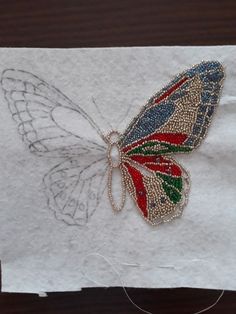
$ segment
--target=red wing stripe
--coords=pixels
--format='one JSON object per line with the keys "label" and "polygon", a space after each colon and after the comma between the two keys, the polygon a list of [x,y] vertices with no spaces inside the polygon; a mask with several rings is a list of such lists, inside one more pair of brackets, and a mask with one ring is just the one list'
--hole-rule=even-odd
{"label": "red wing stripe", "polygon": [[182,144],[187,138],[187,134],[177,133],[156,133],[149,136],[149,137],[145,139],[145,143],[146,141],[155,140],[162,142],[167,142],[171,144]]}
{"label": "red wing stripe", "polygon": [[161,163],[165,162],[165,159],[161,156],[152,156],[136,155],[131,155],[133,156],[129,156],[129,158],[141,164],[156,162]]}
{"label": "red wing stripe", "polygon": [[180,177],[182,175],[182,171],[181,170],[177,165],[172,163],[166,164],[156,164],[152,163],[148,164],[149,163],[145,164],[146,167],[151,170],[156,171],[163,173],[167,175],[176,176]]}
{"label": "red wing stripe", "polygon": [[168,90],[158,98],[156,100],[155,98],[155,103],[158,103],[167,97],[172,93],[184,83],[189,79],[186,77],[182,79],[174,85]]}
{"label": "red wing stripe", "polygon": [[145,217],[149,216],[148,215],[147,208],[147,199],[145,186],[143,180],[143,176],[140,171],[136,169],[129,164],[128,163],[124,163],[124,165],[127,169],[132,179],[134,186],[136,194],[136,198],[138,205],[144,216]]}
{"label": "red wing stripe", "polygon": [[140,145],[150,141],[166,142],[170,144],[174,144],[178,145],[183,143],[187,138],[188,136],[187,134],[177,133],[154,133],[130,145],[125,147],[122,149],[124,153],[134,148],[138,145]]}
{"label": "red wing stripe", "polygon": [[129,157],[129,158],[137,162],[142,165],[146,166],[147,168],[151,170],[160,172],[168,175],[177,176],[181,176],[182,174],[181,168],[170,160],[166,159],[162,156],[148,156],[134,155]]}

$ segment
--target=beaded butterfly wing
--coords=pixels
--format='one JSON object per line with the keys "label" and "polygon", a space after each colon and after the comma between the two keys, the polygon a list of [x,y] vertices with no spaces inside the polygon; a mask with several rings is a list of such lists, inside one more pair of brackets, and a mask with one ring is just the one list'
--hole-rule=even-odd
{"label": "beaded butterfly wing", "polygon": [[[134,119],[121,137],[119,144],[122,157],[121,170],[123,174],[125,186],[134,200],[141,213],[146,220],[154,225],[159,223],[168,221],[175,217],[181,215],[184,206],[189,192],[189,180],[188,175],[184,169],[170,155],[180,153],[188,153],[199,146],[206,133],[219,100],[220,92],[224,76],[224,72],[220,62],[203,62],[199,64],[179,75],[166,87],[152,97],[143,108],[138,116]],[[145,173],[142,173],[142,169],[145,169]]]}
{"label": "beaded butterfly wing", "polygon": [[[108,193],[113,209],[118,210],[123,209],[125,198],[125,189],[129,192],[139,210],[144,218],[153,225],[171,220],[181,214],[189,192],[189,181],[188,174],[171,156],[176,153],[189,153],[198,146],[205,135],[218,102],[224,74],[222,66],[219,62],[213,61],[199,64],[179,75],[166,87],[152,97],[122,135],[113,131],[105,136],[93,119],[80,107],[76,105],[57,89],[31,73],[19,70],[4,70],[1,80],[3,91],[13,118],[17,122],[18,131],[33,154],[62,160],[43,177],[49,206],[54,212],[57,218],[71,225],[84,225],[94,213],[98,206],[105,187],[106,174],[108,169]],[[122,202],[118,207],[114,202],[111,185],[112,171],[116,166],[120,169],[122,180]],[[111,151],[112,146],[117,146],[119,153],[119,160],[117,164],[112,161]],[[110,134],[117,133],[118,137],[114,143]]]}

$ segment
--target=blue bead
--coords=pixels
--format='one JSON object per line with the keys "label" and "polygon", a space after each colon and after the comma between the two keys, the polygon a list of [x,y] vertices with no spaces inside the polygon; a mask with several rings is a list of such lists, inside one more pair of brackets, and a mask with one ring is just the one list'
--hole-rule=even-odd
{"label": "blue bead", "polygon": [[198,115],[196,121],[197,123],[202,125],[204,121],[204,116],[202,115]]}
{"label": "blue bead", "polygon": [[206,114],[205,113],[207,110],[207,105],[201,105],[198,112],[202,114]]}
{"label": "blue bead", "polygon": [[201,98],[203,103],[209,103],[211,95],[208,91],[203,91],[201,94]]}
{"label": "blue bead", "polygon": [[218,102],[218,96],[216,95],[211,95],[210,102],[212,104],[217,104]]}
{"label": "blue bead", "polygon": [[152,133],[162,125],[166,122],[173,113],[175,111],[175,107],[173,103],[167,103],[163,102],[157,105],[150,108],[144,112],[143,116],[138,120],[136,125],[133,129],[127,136],[123,144],[124,146],[129,144],[135,141],[136,140],[146,136]]}
{"label": "blue bead", "polygon": [[195,135],[199,134],[201,130],[201,127],[196,125],[194,125],[193,129],[192,134]]}
{"label": "blue bead", "polygon": [[193,146],[195,139],[195,137],[189,137],[189,138],[184,144],[189,146]]}
{"label": "blue bead", "polygon": [[209,117],[211,117],[214,112],[214,109],[216,109],[212,106],[210,106],[208,110],[207,115]]}
{"label": "blue bead", "polygon": [[204,137],[204,136],[206,132],[206,128],[204,128],[206,127],[202,128],[200,135],[200,137]]}

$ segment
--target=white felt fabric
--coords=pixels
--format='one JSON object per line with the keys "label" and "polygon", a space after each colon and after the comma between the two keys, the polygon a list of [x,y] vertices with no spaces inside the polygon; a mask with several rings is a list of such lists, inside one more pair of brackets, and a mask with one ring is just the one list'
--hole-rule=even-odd
{"label": "white felt fabric", "polygon": [[[9,68],[25,70],[35,74],[60,90],[76,104],[80,106],[94,119],[105,133],[109,127],[101,118],[93,103],[93,99],[110,124],[121,132],[125,129],[131,118],[135,116],[148,98],[166,84],[178,73],[204,60],[219,60],[225,68],[226,77],[220,103],[207,136],[199,149],[189,155],[176,157],[191,175],[191,188],[188,205],[184,210],[182,217],[170,223],[152,227],[143,220],[129,197],[121,214],[113,213],[105,191],[99,206],[85,227],[70,226],[57,219],[48,207],[42,179],[45,173],[61,161],[56,158],[37,157],[31,153],[18,135],[16,124],[12,118],[2,91],[0,91],[0,175],[0,257],[2,265],[2,275],[3,291],[19,292],[60,291],[78,290],[84,287],[96,286],[95,282],[109,286],[121,286],[121,282],[109,265],[98,253],[102,255],[112,263],[119,273],[123,284],[130,287],[194,287],[236,290],[236,193],[236,46],[218,46],[216,47],[154,47],[132,48],[70,49],[0,49],[0,71]],[[83,136],[89,136],[90,129],[83,128]]]}

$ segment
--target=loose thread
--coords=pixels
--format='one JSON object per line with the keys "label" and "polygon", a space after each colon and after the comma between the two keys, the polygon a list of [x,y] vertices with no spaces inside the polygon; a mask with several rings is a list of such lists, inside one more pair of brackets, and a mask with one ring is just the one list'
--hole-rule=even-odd
{"label": "loose thread", "polygon": [[[123,281],[119,272],[108,258],[104,256],[99,253],[91,253],[87,255],[86,255],[83,261],[82,266],[82,272],[85,278],[86,278],[92,282],[99,286],[107,287],[107,286],[91,278],[84,272],[86,259],[90,256],[97,256],[101,258],[110,266],[112,271],[116,274],[121,284],[121,286],[126,296],[132,305],[140,311],[147,314],[153,314],[155,313],[146,310],[137,305],[132,299],[129,295],[126,288],[125,287]],[[199,311],[192,313],[193,314],[200,314],[205,312],[211,309],[217,305],[223,296],[225,291],[223,289],[220,294],[214,303],[207,307]],[[139,267],[141,265],[136,264],[132,264],[122,263],[120,264],[127,265],[135,266]]]}
{"label": "loose thread", "polygon": [[[110,260],[109,262],[109,259],[102,255],[98,253],[91,253],[86,256],[83,262],[83,266],[84,266],[85,261],[87,257],[92,256],[98,256],[102,258],[111,268],[117,276],[121,284],[123,290],[128,299],[133,306],[142,312],[148,314],[153,314],[153,313],[146,310],[140,307],[132,300],[127,291],[121,278],[121,276],[117,269],[114,266]],[[82,268],[83,275],[89,280],[95,283],[96,284],[101,285],[105,287],[107,286],[99,283],[88,276],[87,276],[86,272],[85,274]]]}
{"label": "loose thread", "polygon": [[215,302],[211,305],[206,308],[192,314],[198,314],[203,313],[211,309],[218,304],[218,303],[223,296],[225,291],[223,290],[222,290],[219,296]]}

